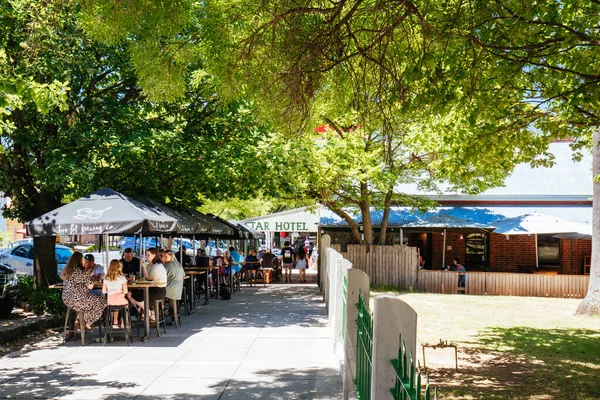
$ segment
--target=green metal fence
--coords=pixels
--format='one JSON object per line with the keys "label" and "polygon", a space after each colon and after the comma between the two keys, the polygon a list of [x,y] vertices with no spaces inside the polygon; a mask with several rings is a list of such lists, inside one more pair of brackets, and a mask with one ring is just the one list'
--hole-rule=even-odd
{"label": "green metal fence", "polygon": [[373,318],[367,304],[365,304],[362,292],[359,292],[358,302],[357,307],[358,311],[357,326],[357,342],[356,365],[356,372],[355,387],[358,400],[370,400],[371,396],[371,382],[372,360],[373,336]]}
{"label": "green metal fence", "polygon": [[[398,358],[391,361],[396,373],[396,383],[394,388],[390,390],[395,400],[421,400],[421,373],[418,367],[416,373],[412,351],[407,353],[405,342],[400,335],[400,344],[398,352]],[[432,398],[428,377],[426,376],[425,400],[431,400]],[[437,388],[433,395],[433,399],[437,400]]]}
{"label": "green metal fence", "polygon": [[342,348],[344,348],[346,332],[346,321],[347,315],[346,317],[347,309],[347,277],[345,276],[343,277],[342,292],[342,319],[341,336]]}

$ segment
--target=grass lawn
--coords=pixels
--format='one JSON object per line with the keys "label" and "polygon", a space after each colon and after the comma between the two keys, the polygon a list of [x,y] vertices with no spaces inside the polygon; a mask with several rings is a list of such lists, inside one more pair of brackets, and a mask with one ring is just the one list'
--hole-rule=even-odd
{"label": "grass lawn", "polygon": [[[454,355],[451,349],[426,350],[427,363],[431,383],[437,385],[441,399],[533,399],[538,400],[561,399],[600,399],[600,318],[573,316],[580,300],[522,297],[509,297],[398,293],[384,293],[389,295],[397,296],[412,306],[418,313],[418,342],[436,344],[441,339],[456,343],[459,347],[459,371],[454,371]],[[419,348],[417,359],[422,363],[422,354]]]}

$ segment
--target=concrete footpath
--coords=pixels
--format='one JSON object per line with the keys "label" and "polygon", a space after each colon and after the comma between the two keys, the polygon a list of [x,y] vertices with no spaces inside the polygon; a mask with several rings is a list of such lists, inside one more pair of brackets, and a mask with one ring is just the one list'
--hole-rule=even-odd
{"label": "concrete footpath", "polygon": [[315,284],[271,284],[255,288],[242,288],[242,293],[234,293],[230,301],[214,300],[207,306],[199,306],[195,313],[183,319],[183,327],[168,327],[168,333],[144,343],[135,342],[127,348],[121,340],[106,345],[91,343],[91,336],[85,347],[73,342],[62,345],[50,340],[44,348],[14,357],[7,356],[0,358],[0,398],[145,399],[340,399],[342,390],[338,364],[332,352],[333,346],[323,301]]}

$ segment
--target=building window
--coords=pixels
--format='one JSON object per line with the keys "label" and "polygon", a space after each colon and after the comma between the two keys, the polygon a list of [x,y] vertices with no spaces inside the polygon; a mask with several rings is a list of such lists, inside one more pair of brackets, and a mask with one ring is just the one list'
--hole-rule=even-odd
{"label": "building window", "polygon": [[487,233],[470,233],[465,235],[465,243],[466,255],[465,260],[466,266],[471,268],[475,267],[484,268],[488,264],[487,249]]}
{"label": "building window", "polygon": [[545,265],[560,265],[560,239],[552,237],[552,235],[538,235],[537,239],[538,253],[538,261],[540,266]]}

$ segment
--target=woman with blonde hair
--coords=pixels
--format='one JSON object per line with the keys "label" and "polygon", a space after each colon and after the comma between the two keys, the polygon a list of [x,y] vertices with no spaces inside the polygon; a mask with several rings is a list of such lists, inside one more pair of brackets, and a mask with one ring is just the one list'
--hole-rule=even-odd
{"label": "woman with blonde hair", "polygon": [[106,301],[102,295],[90,293],[90,289],[94,288],[94,283],[91,276],[85,271],[83,263],[83,254],[80,252],[74,252],[61,272],[61,278],[64,284],[62,296],[64,304],[68,307],[78,312],[82,312],[87,330],[93,329],[93,324],[101,317],[106,305]]}
{"label": "woman with blonde hair", "polygon": [[[108,271],[105,277],[102,290],[102,293],[107,294],[107,304],[110,306],[127,305],[128,302],[125,296],[128,292],[127,285],[127,278],[122,274],[123,264],[118,260],[114,259],[110,261]],[[113,321],[118,321],[118,315],[119,311],[116,309],[113,313]],[[119,325],[113,325],[113,328],[119,328]]]}

